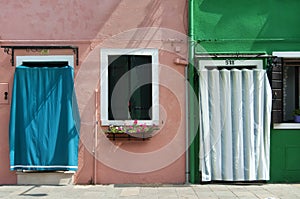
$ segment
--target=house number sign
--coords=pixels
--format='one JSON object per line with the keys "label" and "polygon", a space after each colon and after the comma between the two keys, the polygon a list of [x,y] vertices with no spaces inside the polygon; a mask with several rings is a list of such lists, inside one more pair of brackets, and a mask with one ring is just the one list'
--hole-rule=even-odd
{"label": "house number sign", "polygon": [[225,65],[229,66],[230,64],[230,66],[235,65],[235,60],[232,60],[228,59],[226,60],[225,61]]}

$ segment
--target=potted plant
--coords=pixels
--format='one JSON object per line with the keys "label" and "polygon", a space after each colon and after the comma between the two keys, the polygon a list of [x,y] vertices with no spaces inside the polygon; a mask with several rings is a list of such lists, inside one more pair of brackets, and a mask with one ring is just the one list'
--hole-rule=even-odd
{"label": "potted plant", "polygon": [[124,138],[123,134],[124,136],[125,134],[125,138],[142,138],[143,140],[148,138],[152,137],[154,131],[159,130],[158,126],[154,125],[138,124],[138,121],[136,120],[135,119],[132,125],[125,125],[117,126],[113,125],[109,126],[109,127],[105,133],[106,133],[108,138],[113,138],[114,141],[116,137]]}
{"label": "potted plant", "polygon": [[294,120],[296,123],[300,123],[300,109],[295,109],[293,112]]}

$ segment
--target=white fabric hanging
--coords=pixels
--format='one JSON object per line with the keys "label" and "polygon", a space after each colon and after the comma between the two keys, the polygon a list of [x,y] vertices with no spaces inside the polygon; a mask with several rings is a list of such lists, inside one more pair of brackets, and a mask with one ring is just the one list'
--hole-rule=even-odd
{"label": "white fabric hanging", "polygon": [[259,69],[250,70],[246,69],[240,70],[235,69],[229,70],[224,69],[222,70],[208,70],[204,69],[199,71],[200,131],[200,170],[202,174],[202,181],[211,181],[215,180],[230,181],[244,181],[269,180],[269,165],[271,105],[272,100],[271,90],[265,70]]}

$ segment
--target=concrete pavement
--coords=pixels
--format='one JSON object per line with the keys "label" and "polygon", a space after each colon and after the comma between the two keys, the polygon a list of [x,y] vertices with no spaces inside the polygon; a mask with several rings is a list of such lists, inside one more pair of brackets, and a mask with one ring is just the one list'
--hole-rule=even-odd
{"label": "concrete pavement", "polygon": [[5,186],[7,185],[0,186],[0,198],[51,198],[55,199],[64,198],[79,198],[84,199],[93,198],[102,198],[106,199],[111,198],[128,198],[136,199],[140,198],[151,199],[167,199],[172,198],[191,199],[195,199],[199,198],[204,199],[258,199],[300,199],[300,184],[274,184],[252,185],[231,185],[208,184],[204,185],[125,185],[77,185],[57,186],[35,185],[19,186],[21,185]]}

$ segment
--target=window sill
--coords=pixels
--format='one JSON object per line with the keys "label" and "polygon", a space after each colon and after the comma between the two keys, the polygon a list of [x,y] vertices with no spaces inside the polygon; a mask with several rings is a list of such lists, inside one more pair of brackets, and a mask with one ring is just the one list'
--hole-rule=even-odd
{"label": "window sill", "polygon": [[273,128],[274,129],[300,129],[300,123],[274,123]]}

